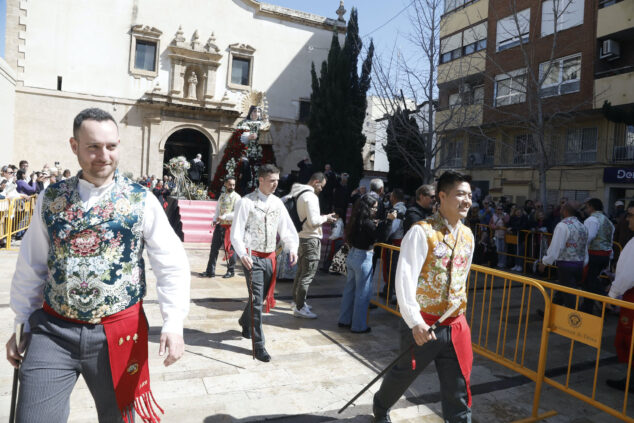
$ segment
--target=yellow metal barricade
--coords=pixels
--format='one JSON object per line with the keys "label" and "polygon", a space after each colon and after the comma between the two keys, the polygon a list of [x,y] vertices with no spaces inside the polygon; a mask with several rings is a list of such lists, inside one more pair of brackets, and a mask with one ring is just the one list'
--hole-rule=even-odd
{"label": "yellow metal barricade", "polygon": [[[383,281],[386,283],[385,290],[383,291],[382,273],[378,267],[375,271],[375,275],[378,274],[376,278],[376,285],[374,288],[375,296],[371,299],[371,303],[379,307],[400,317],[397,303],[390,303],[390,299],[394,293],[395,295],[394,284],[391,278],[394,269],[397,264],[397,257],[400,247],[393,245],[382,243],[377,243],[374,247],[380,247],[380,257],[383,257],[383,253],[384,251],[388,268],[387,271],[388,277],[388,281]],[[380,292],[385,292],[385,298],[382,297]]]}
{"label": "yellow metal barricade", "polygon": [[0,249],[11,249],[11,243],[12,237],[26,230],[30,225],[37,196],[23,198],[18,198],[10,200],[2,200],[0,203]]}
{"label": "yellow metal barricade", "polygon": [[[630,385],[630,379],[632,372],[632,352],[634,348],[634,328],[630,336],[628,364],[618,365],[617,369],[610,369],[605,363],[613,358],[612,353],[606,354],[605,349],[612,349],[614,345],[615,333],[604,334],[605,322],[609,315],[609,309],[615,307],[634,311],[634,303],[619,300],[559,285],[554,282],[540,282],[549,294],[549,298],[553,299],[557,293],[572,296],[575,308],[569,308],[562,305],[553,304],[549,314],[545,312],[544,321],[548,323],[548,329],[551,335],[551,343],[556,339],[559,345],[551,347],[548,351],[569,351],[560,357],[550,354],[548,358],[554,368],[557,364],[557,358],[563,363],[562,370],[559,375],[545,375],[544,382],[613,416],[627,422],[634,423],[634,402],[628,403],[628,390],[621,395],[615,389],[602,387],[600,391],[597,385],[605,379],[616,376],[620,378],[626,375],[626,387]],[[587,366],[592,372],[592,385],[588,386],[571,377],[572,370],[580,368],[574,359],[576,353],[585,351],[595,351],[593,363]],[[578,310],[584,300],[591,300],[598,304],[598,316]]]}
{"label": "yellow metal barricade", "polygon": [[[467,284],[468,306],[466,316],[471,329],[473,351],[526,377],[535,383],[531,416],[515,423],[535,422],[557,414],[554,410],[540,413],[539,407],[542,389],[545,383],[624,421],[634,423],[634,406],[628,404],[628,394],[621,396],[603,389],[599,395],[597,388],[598,379],[608,379],[610,369],[605,365],[614,361],[614,354],[604,352],[606,347],[610,349],[614,339],[613,334],[603,335],[608,304],[634,310],[634,303],[625,302],[548,282],[526,277],[479,265],[472,265]],[[393,281],[388,278],[385,299],[379,296],[384,281],[379,277],[372,303],[392,313],[400,316],[397,305],[389,302],[389,294],[394,288]],[[578,310],[584,299],[593,300],[600,304],[601,316],[595,316]],[[575,309],[552,303],[557,292],[574,296]],[[573,371],[579,372],[593,368],[591,388],[570,376]],[[399,251],[399,247],[386,244],[375,244],[387,252],[387,257]],[[585,357],[583,362],[575,361],[575,347]],[[622,369],[630,375],[632,367],[632,353],[628,363]],[[634,350],[634,332],[629,350]],[[532,353],[537,350],[538,354],[531,354],[526,351],[530,344]]]}
{"label": "yellow metal barricade", "polygon": [[10,235],[11,221],[10,219],[11,213],[10,209],[12,200],[4,199],[0,201],[0,249],[9,248],[10,244]]}

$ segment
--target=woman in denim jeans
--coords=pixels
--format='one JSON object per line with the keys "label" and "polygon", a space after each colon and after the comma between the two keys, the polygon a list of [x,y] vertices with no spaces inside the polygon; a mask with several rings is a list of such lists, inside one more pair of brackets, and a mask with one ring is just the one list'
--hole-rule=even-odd
{"label": "woman in denim jeans", "polygon": [[347,257],[347,280],[344,288],[338,323],[339,327],[350,328],[352,333],[370,333],[371,329],[367,324],[366,319],[371,293],[373,246],[377,239],[378,232],[377,223],[373,219],[377,210],[378,204],[377,200],[369,195],[363,195],[354,205],[351,216],[346,228],[346,239],[351,248]]}

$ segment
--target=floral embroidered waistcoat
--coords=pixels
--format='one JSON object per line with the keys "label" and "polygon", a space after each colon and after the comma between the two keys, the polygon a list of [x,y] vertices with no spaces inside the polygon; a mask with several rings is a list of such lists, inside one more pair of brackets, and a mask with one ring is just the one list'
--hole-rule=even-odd
{"label": "floral embroidered waistcoat", "polygon": [[218,222],[222,225],[231,225],[232,221],[220,219],[220,216],[233,212],[235,207],[236,202],[240,199],[240,195],[234,191],[231,193],[223,193],[220,197],[218,201],[217,207],[219,207],[218,217]]}
{"label": "floral embroidered waistcoat", "polygon": [[101,318],[121,311],[137,303],[144,297],[146,289],[143,257],[143,215],[147,189],[116,173],[112,190],[90,209],[84,211],[77,187],[78,177],[73,177],[50,186],[44,193],[42,205],[42,217],[47,227],[50,243],[48,258],[48,276],[45,282],[44,299],[56,312],[63,316],[92,323],[99,323]]}
{"label": "floral embroidered waistcoat", "polygon": [[280,217],[280,211],[279,207],[275,207],[260,200],[256,190],[244,197],[249,199],[253,202],[253,206],[250,212],[246,223],[245,234],[245,244],[254,251],[265,253],[269,253],[275,251],[277,233],[277,229]]}
{"label": "floral embroidered waistcoat", "polygon": [[585,260],[586,247],[588,235],[587,230],[583,224],[575,217],[567,217],[561,221],[561,224],[567,225],[568,232],[568,236],[564,247],[561,251],[557,259],[559,261],[566,261],[577,262]]}
{"label": "floral embroidered waistcoat", "polygon": [[588,246],[588,250],[603,251],[612,251],[612,237],[614,229],[612,222],[601,212],[595,212],[591,215],[599,221],[599,227],[597,233],[595,237]]}
{"label": "floral embroidered waistcoat", "polygon": [[422,311],[429,314],[441,315],[455,304],[459,305],[459,310],[454,315],[465,312],[467,303],[466,288],[466,282],[469,272],[469,264],[473,251],[473,235],[468,227],[459,222],[455,239],[439,214],[417,223],[425,233],[428,245],[428,252],[419,277],[416,293],[416,297]]}

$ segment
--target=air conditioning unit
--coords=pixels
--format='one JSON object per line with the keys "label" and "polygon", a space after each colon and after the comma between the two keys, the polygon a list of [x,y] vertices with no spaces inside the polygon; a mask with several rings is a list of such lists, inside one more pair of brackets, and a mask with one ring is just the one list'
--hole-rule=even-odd
{"label": "air conditioning unit", "polygon": [[484,158],[482,154],[480,153],[471,153],[468,157],[468,161],[469,165],[482,165],[484,162]]}
{"label": "air conditioning unit", "polygon": [[618,42],[611,39],[607,39],[602,42],[602,45],[600,51],[600,59],[614,60],[620,58],[620,47]]}

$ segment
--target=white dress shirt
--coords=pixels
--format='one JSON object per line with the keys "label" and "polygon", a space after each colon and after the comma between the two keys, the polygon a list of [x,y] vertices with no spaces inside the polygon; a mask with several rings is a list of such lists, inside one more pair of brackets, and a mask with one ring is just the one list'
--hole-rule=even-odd
{"label": "white dress shirt", "polygon": [[616,267],[615,278],[611,285],[610,290],[608,295],[613,298],[620,298],[625,292],[634,287],[634,237],[628,241],[621,253]]}
{"label": "white dress shirt", "polygon": [[[402,240],[395,278],[395,288],[400,312],[407,325],[411,328],[424,322],[420,312],[421,308],[416,298],[416,292],[421,271],[426,259],[428,251],[428,244],[425,232],[420,225],[414,224],[408,231]],[[452,228],[444,218],[443,220],[455,239],[460,223]],[[473,255],[473,250],[467,267],[470,268]]]}
{"label": "white dress shirt", "polygon": [[560,252],[565,248],[566,241],[569,235],[569,231],[567,225],[563,223],[560,223],[556,225],[551,242],[548,248],[546,255],[542,258],[542,262],[547,265],[553,265],[556,261],[559,256]]}
{"label": "white dress shirt", "polygon": [[584,221],[584,225],[588,231],[588,236],[587,245],[589,245],[593,241],[596,236],[598,232],[599,227],[599,223],[598,219],[594,216],[591,215]]}
{"label": "white dress shirt", "polygon": [[[182,335],[184,320],[189,310],[190,286],[190,274],[189,263],[182,243],[172,229],[162,208],[156,197],[148,192],[145,203],[143,220],[143,237],[152,269],[157,278],[157,295],[160,309],[164,322],[162,332],[168,332]],[[42,307],[44,299],[44,286],[48,273],[47,259],[50,242],[48,231],[41,212],[43,196],[38,196],[36,206],[31,223],[22,241],[10,292],[10,307],[16,313],[15,323],[25,323],[24,331],[29,332],[28,318],[36,310]],[[101,201],[104,196],[109,195],[114,186],[114,182],[104,186],[96,187],[83,179],[79,179],[78,191],[84,210],[89,209]]]}
{"label": "white dress shirt", "polygon": [[[277,226],[277,232],[284,246],[285,252],[297,254],[299,239],[293,222],[280,198],[272,194],[267,196],[257,189],[256,193],[258,201],[262,202],[267,211],[273,211],[278,208],[280,217]],[[245,242],[245,228],[251,211],[254,205],[253,201],[247,196],[243,196],[236,204],[234,213],[234,217],[231,229],[231,243],[238,257],[241,258],[246,255],[248,246]]]}

